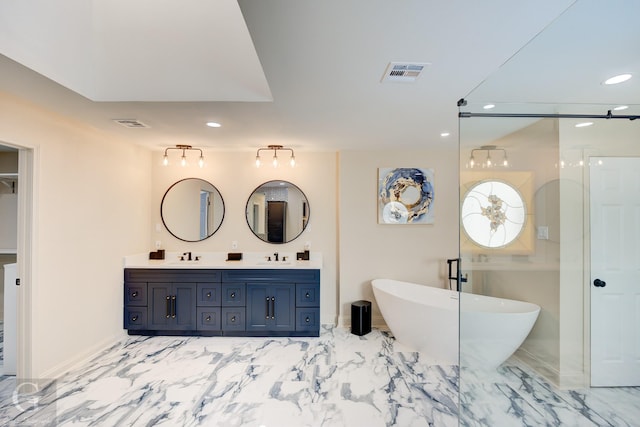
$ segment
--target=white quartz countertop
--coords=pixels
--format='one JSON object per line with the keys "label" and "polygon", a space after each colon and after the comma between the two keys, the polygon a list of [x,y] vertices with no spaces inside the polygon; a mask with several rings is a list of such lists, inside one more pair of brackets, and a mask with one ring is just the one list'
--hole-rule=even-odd
{"label": "white quartz countertop", "polygon": [[[149,253],[131,255],[124,257],[124,268],[189,269],[322,269],[322,254],[318,252],[311,252],[309,261],[297,261],[295,253],[283,252],[278,253],[279,261],[275,261],[274,252],[269,253],[263,252],[244,252],[241,261],[227,261],[227,253],[217,252],[191,252],[192,261],[187,260],[188,256],[184,256],[182,252],[166,252],[163,260],[149,259]],[[271,262],[266,258],[271,257]],[[186,260],[181,260],[182,256]],[[200,258],[195,260],[196,256]]]}

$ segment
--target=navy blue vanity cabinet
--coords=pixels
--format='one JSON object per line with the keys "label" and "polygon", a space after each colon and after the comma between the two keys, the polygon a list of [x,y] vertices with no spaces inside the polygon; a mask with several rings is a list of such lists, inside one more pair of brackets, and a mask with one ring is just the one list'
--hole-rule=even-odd
{"label": "navy blue vanity cabinet", "polygon": [[143,330],[147,328],[147,283],[125,283],[124,292],[124,300],[125,304],[124,315],[124,328],[131,330]]}
{"label": "navy blue vanity cabinet", "polygon": [[158,330],[196,330],[196,313],[194,309],[196,306],[196,287],[191,283],[148,283],[148,290],[149,296],[148,317],[149,329]]}
{"label": "navy blue vanity cabinet", "polygon": [[[246,288],[244,283],[222,283],[222,315],[221,326],[223,333],[234,332],[241,332],[245,330],[246,320],[246,300],[245,296],[246,292]],[[226,275],[223,272],[223,277]]]}
{"label": "navy blue vanity cabinet", "polygon": [[125,268],[124,326],[131,335],[185,335],[272,336],[319,336],[320,270],[286,269],[197,269]]}
{"label": "navy blue vanity cabinet", "polygon": [[221,335],[220,314],[221,295],[220,272],[216,270],[200,269],[180,269],[126,268],[124,274],[125,281],[124,312],[124,325],[130,334],[153,335]]}
{"label": "navy blue vanity cabinet", "polygon": [[298,283],[296,286],[296,331],[319,331],[320,323],[320,315],[319,311],[320,303],[320,290],[319,283]]}
{"label": "navy blue vanity cabinet", "polygon": [[[320,271],[316,269],[305,270],[301,269],[249,269],[245,270],[226,270],[222,272],[223,287],[233,287],[244,288],[246,292],[246,326],[241,334],[247,336],[319,336],[320,323],[319,318],[319,293]],[[223,329],[224,325],[224,301],[223,303]]]}
{"label": "navy blue vanity cabinet", "polygon": [[222,291],[220,283],[197,283],[196,287],[197,291],[197,308],[196,312],[197,320],[197,325],[196,329],[200,331],[221,331],[221,303],[222,299],[221,294]]}
{"label": "navy blue vanity cabinet", "polygon": [[247,331],[295,331],[295,284],[281,283],[274,282],[266,284],[260,283],[247,283],[246,287],[247,293]]}

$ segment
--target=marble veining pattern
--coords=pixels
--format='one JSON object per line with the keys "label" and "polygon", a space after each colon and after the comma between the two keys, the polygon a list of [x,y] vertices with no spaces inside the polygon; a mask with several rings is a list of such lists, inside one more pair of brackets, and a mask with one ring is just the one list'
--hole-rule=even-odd
{"label": "marble veining pattern", "polygon": [[415,353],[394,352],[394,340],[388,333],[375,330],[361,338],[342,328],[323,328],[320,338],[155,337],[131,337],[105,351],[81,369],[66,375],[41,392],[36,407],[24,412],[17,411],[11,394],[16,385],[6,376],[0,383],[0,425],[113,426],[272,426],[457,426],[457,366],[430,366]]}
{"label": "marble veining pattern", "polygon": [[[323,328],[320,338],[155,337],[130,337],[108,349],[80,368],[51,383],[43,382],[36,394],[15,394],[16,384],[12,377],[0,377],[0,425],[69,426],[321,426],[329,427],[422,426],[448,427],[457,425],[503,427],[518,426],[633,426],[640,417],[640,388],[569,390],[557,390],[537,376],[524,364],[513,358],[491,374],[462,369],[461,376],[457,366],[431,365],[421,354],[402,350],[389,333],[375,330],[363,337],[352,335],[344,328]],[[462,411],[458,419],[459,397]]]}

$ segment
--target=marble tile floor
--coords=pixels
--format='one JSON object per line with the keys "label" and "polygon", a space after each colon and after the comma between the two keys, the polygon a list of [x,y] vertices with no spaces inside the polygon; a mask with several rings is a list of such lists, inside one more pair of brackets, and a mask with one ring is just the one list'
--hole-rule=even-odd
{"label": "marble tile floor", "polygon": [[[323,328],[320,338],[149,337],[130,337],[108,349],[80,368],[53,382],[33,381],[40,391],[29,393],[11,377],[0,377],[0,425],[69,426],[323,426],[327,427],[424,426],[446,427],[458,425],[458,367],[430,365],[421,354],[403,351],[388,332],[375,330],[363,337],[353,335],[345,328]],[[490,378],[462,369],[462,416],[459,424],[467,426],[633,426],[632,421],[640,420],[640,389],[601,389],[603,393],[558,391],[531,373],[524,364],[511,360]]]}
{"label": "marble tile floor", "polygon": [[2,321],[0,321],[0,365],[3,365],[4,357],[4,325]]}

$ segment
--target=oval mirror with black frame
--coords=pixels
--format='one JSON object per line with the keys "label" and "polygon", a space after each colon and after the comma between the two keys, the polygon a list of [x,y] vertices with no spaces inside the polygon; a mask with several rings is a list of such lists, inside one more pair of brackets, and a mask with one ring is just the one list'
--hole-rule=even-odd
{"label": "oval mirror with black frame", "polygon": [[223,198],[215,186],[205,180],[198,178],[186,178],[175,183],[165,192],[161,204],[161,217],[164,225],[168,232],[178,239],[188,242],[196,242],[204,240],[212,236],[220,227],[224,219],[225,209]]}
{"label": "oval mirror with black frame", "polygon": [[304,193],[295,185],[287,181],[275,180],[263,183],[253,191],[247,202],[246,209],[246,218],[248,226],[257,237],[265,242],[277,244],[290,242],[300,236],[308,224],[310,211],[309,203]]}

